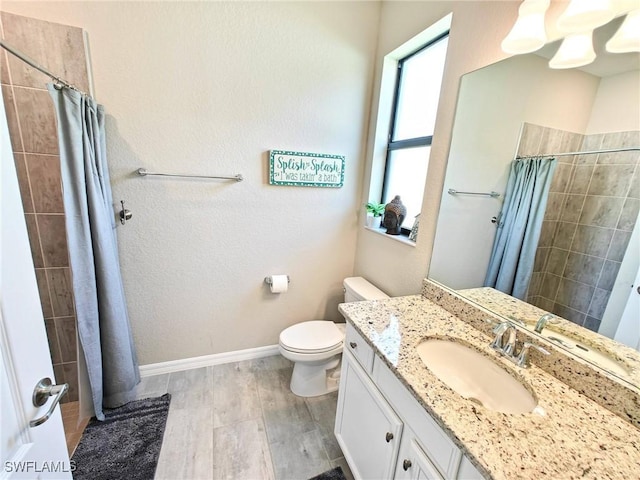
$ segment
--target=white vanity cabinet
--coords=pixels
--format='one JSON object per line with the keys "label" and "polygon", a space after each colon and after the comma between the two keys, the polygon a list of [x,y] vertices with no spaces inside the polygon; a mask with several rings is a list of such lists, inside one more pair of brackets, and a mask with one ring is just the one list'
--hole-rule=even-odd
{"label": "white vanity cabinet", "polygon": [[344,353],[343,358],[335,431],[336,436],[355,477],[365,479],[381,479],[392,478],[401,438],[403,423],[379,392],[369,377],[350,353]]}
{"label": "white vanity cabinet", "polygon": [[[484,478],[463,455],[457,447],[416,400],[381,359],[374,355],[370,346],[360,337],[349,323],[347,329],[347,339],[356,344],[361,353],[370,348],[372,355],[353,355],[349,343],[345,345],[336,417],[335,432],[339,444],[355,478],[365,480],[394,479],[410,480],[423,479],[479,479]],[[360,363],[362,359],[366,359],[365,366]]]}

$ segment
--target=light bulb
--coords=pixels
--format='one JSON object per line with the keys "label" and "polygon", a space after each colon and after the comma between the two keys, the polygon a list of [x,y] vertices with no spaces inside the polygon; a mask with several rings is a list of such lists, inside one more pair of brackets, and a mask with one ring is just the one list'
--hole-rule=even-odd
{"label": "light bulb", "polygon": [[593,46],[592,35],[592,31],[575,34],[571,34],[564,38],[558,50],[549,63],[550,68],[557,69],[564,69],[573,68],[589,64],[595,60],[596,56]]}
{"label": "light bulb", "polygon": [[591,30],[607,23],[614,18],[615,14],[611,4],[610,0],[571,0],[566,10],[560,16],[557,21],[557,28],[562,31],[575,33],[588,30]]}
{"label": "light bulb", "polygon": [[509,33],[501,43],[502,50],[507,53],[514,54],[520,54],[529,53],[537,50],[543,46],[547,40],[544,22],[544,16],[549,4],[549,0],[524,0],[519,9],[519,15],[514,25]]}
{"label": "light bulb", "polygon": [[611,39],[607,42],[605,47],[608,52],[617,53],[640,52],[640,9],[631,11],[627,14],[623,22]]}

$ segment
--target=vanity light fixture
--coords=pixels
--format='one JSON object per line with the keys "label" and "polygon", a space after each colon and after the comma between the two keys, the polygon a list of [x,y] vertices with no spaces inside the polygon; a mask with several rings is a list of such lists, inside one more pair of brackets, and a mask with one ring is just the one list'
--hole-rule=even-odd
{"label": "vanity light fixture", "polygon": [[608,52],[617,53],[640,52],[640,8],[628,13],[619,28],[611,39],[607,42],[605,47]]}
{"label": "vanity light fixture", "polygon": [[614,7],[610,0],[571,0],[568,6],[558,19],[556,25],[560,31],[571,33],[576,33],[591,30],[607,23],[613,19],[615,15]]}
{"label": "vanity light fixture", "polygon": [[[616,33],[606,44],[607,51],[613,53],[640,52],[640,0],[571,0],[566,9],[557,19],[557,29],[567,33],[554,57],[549,61],[549,66],[555,69],[574,68],[589,64],[596,58],[592,40],[593,30],[626,13],[626,17]],[[501,45],[504,52],[512,54],[522,54],[536,51],[546,43],[544,18],[551,0],[523,0],[519,8],[519,13],[515,24]]]}
{"label": "vanity light fixture", "polygon": [[547,39],[545,30],[544,17],[551,0],[524,0],[520,6],[518,17],[512,29],[502,42],[501,46],[503,51],[512,54],[523,54],[535,51],[542,47],[546,43]]}
{"label": "vanity light fixture", "polygon": [[594,61],[596,56],[593,46],[592,35],[593,31],[588,32],[569,34],[563,40],[558,50],[554,56],[549,62],[549,67],[553,69],[565,69],[574,68],[588,64]]}

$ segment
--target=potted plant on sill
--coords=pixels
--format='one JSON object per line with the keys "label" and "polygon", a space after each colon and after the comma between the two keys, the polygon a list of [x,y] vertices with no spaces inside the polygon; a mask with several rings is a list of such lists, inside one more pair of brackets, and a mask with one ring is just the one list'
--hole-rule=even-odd
{"label": "potted plant on sill", "polygon": [[367,217],[366,220],[366,226],[372,228],[379,228],[381,219],[385,209],[385,205],[381,203],[371,202],[366,204]]}

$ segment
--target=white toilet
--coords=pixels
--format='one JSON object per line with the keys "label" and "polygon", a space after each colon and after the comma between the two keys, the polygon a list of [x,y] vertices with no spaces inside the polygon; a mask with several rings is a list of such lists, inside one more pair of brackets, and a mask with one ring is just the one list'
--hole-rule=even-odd
{"label": "white toilet", "polygon": [[[294,362],[294,366],[290,386],[292,393],[302,397],[310,397],[322,395],[334,391],[338,388],[340,372],[340,361],[345,335],[345,324],[322,320],[312,320],[296,324],[283,330],[279,337],[279,350],[284,357]],[[345,302],[390,298],[386,294],[361,277],[352,277],[344,279]]]}

